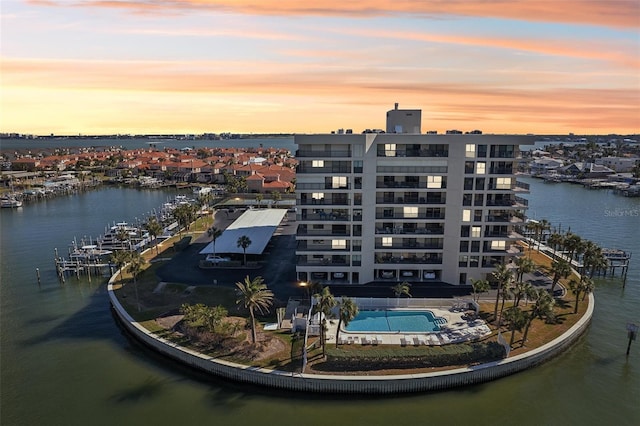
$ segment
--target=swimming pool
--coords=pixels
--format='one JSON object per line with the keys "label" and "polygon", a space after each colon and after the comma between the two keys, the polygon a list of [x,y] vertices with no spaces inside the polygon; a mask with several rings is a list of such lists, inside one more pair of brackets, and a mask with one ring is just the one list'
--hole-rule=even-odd
{"label": "swimming pool", "polygon": [[401,311],[390,310],[386,311],[360,311],[354,319],[344,329],[349,332],[433,332],[440,331],[442,325],[446,323],[446,319],[439,317],[435,317],[431,311]]}

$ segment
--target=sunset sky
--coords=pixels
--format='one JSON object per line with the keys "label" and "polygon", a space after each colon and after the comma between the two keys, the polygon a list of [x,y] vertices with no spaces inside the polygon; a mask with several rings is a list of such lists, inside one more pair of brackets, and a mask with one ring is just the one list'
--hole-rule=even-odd
{"label": "sunset sky", "polygon": [[400,108],[422,109],[422,130],[481,129],[486,133],[587,134],[640,133],[640,0],[340,0],[319,1],[293,0],[1,0],[0,132],[43,134],[186,133],[221,132],[263,133],[270,132],[323,133],[340,128],[364,129],[385,127],[385,113],[398,101]]}

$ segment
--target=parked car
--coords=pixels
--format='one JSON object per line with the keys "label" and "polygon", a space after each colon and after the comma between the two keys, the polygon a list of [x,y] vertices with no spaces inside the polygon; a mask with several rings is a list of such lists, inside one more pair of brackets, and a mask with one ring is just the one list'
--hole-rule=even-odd
{"label": "parked car", "polygon": [[228,262],[232,260],[231,259],[227,257],[223,257],[215,255],[210,255],[207,255],[205,259],[207,262],[216,263]]}

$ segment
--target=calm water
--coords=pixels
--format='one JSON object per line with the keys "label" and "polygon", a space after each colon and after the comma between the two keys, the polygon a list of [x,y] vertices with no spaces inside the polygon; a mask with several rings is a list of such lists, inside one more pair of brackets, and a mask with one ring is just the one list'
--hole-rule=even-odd
{"label": "calm water", "polygon": [[60,147],[121,147],[127,150],[145,148],[153,144],[157,149],[170,148],[176,148],[181,149],[187,147],[194,149],[209,147],[226,147],[247,148],[268,147],[284,148],[294,152],[297,146],[294,144],[293,137],[276,137],[270,138],[235,139],[231,140],[188,140],[166,139],[153,140],[141,139],[97,139],[85,138],[63,139],[43,139],[33,140],[5,139],[0,142],[0,150],[7,151],[30,149],[36,152],[40,149],[48,149]]}
{"label": "calm water", "polygon": [[[105,225],[114,220],[132,220],[166,201],[167,193],[113,188],[27,205],[19,210],[0,210],[1,265],[0,306],[1,344],[0,425],[165,425],[190,424],[243,425],[252,424],[307,425],[420,425],[429,423],[489,425],[504,424],[533,425],[640,425],[640,342],[634,342],[629,360],[624,357],[627,341],[624,325],[630,320],[640,321],[640,216],[632,214],[640,209],[640,201],[564,184],[551,185],[531,180],[533,194],[529,197],[532,217],[546,218],[603,245],[633,251],[634,263],[624,292],[619,281],[598,282],[595,318],[586,336],[568,352],[539,368],[491,383],[453,391],[386,398],[318,397],[262,390],[195,375],[157,357],[128,340],[114,322],[103,284],[68,279],[66,285],[58,284],[53,266],[53,247],[64,250],[73,237],[102,234]],[[41,268],[42,284],[37,286],[35,267]]]}

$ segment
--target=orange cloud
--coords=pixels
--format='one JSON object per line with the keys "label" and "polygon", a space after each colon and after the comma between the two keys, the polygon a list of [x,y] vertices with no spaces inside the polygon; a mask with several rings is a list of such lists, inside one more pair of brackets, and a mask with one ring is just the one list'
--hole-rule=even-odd
{"label": "orange cloud", "polygon": [[157,13],[163,11],[179,12],[181,10],[212,10],[254,15],[297,15],[365,17],[392,15],[414,15],[430,16],[434,15],[484,17],[544,22],[571,23],[622,28],[639,28],[640,3],[634,0],[562,0],[562,2],[531,0],[458,0],[436,1],[410,0],[354,0],[350,1],[336,0],[312,1],[308,2],[296,0],[255,1],[251,0],[174,0],[170,1],[116,0],[29,0],[32,4],[45,5],[121,8],[142,13]]}
{"label": "orange cloud", "polygon": [[37,132],[33,126],[55,132],[62,127],[70,133],[137,132],[158,133],[211,131],[270,132],[326,132],[340,127],[358,129],[382,127],[384,112],[398,101],[403,107],[423,109],[424,130],[458,128],[465,131],[478,128],[491,133],[634,133],[640,131],[640,107],[636,90],[627,87],[605,88],[573,87],[570,77],[551,86],[522,88],[503,83],[503,79],[478,85],[472,82],[454,83],[429,77],[420,79],[420,73],[399,73],[397,69],[366,71],[353,67],[339,67],[317,70],[308,65],[289,65],[284,72],[278,63],[257,63],[250,69],[243,63],[225,62],[224,66],[208,61],[183,62],[31,60],[4,58],[2,63],[3,83],[3,131]]}

